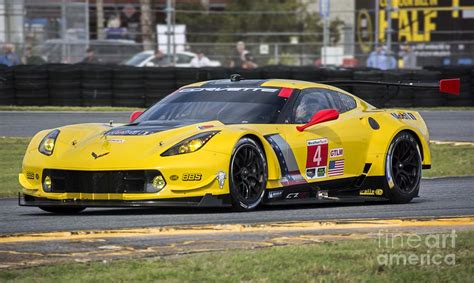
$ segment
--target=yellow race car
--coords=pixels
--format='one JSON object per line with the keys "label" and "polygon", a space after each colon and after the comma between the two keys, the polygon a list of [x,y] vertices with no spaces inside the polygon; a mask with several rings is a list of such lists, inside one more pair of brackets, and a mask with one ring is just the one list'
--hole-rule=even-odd
{"label": "yellow race car", "polygon": [[182,87],[142,113],[136,112],[132,114],[130,123],[121,125],[105,124],[81,124],[41,131],[34,136],[27,149],[19,179],[24,191],[19,200],[20,205],[37,206],[46,211],[60,213],[75,213],[89,207],[146,206],[198,206],[202,207],[231,206],[238,210],[251,210],[262,204],[312,203],[334,201],[361,201],[386,200],[396,203],[406,203],[418,195],[422,171],[431,167],[428,130],[421,116],[415,111],[392,109],[378,109],[349,93],[331,85],[289,80],[246,80],[234,74],[231,79],[202,82]]}

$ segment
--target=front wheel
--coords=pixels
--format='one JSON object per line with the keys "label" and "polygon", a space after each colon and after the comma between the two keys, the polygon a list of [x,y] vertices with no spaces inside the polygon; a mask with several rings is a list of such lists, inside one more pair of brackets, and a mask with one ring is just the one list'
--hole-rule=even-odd
{"label": "front wheel", "polygon": [[420,150],[417,142],[412,134],[406,132],[402,132],[397,134],[390,145],[386,160],[386,178],[389,189],[389,198],[392,203],[408,203],[418,194],[421,178],[422,160]]}
{"label": "front wheel", "polygon": [[86,207],[78,206],[40,206],[39,208],[44,211],[57,214],[76,214],[86,209]]}
{"label": "front wheel", "polygon": [[233,209],[241,211],[247,211],[255,209],[262,201],[265,192],[267,180],[267,165],[264,152],[254,140],[247,138],[242,138],[237,143],[233,152],[230,164],[230,194],[231,194]]}

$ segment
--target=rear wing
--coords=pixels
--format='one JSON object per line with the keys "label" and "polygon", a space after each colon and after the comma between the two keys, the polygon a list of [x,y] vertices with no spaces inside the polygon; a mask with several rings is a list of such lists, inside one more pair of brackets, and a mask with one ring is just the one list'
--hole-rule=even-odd
{"label": "rear wing", "polygon": [[397,94],[400,88],[411,88],[434,89],[439,89],[440,92],[458,96],[460,93],[460,78],[455,78],[453,79],[443,79],[438,82],[434,83],[418,82],[394,82],[372,81],[350,80],[321,81],[320,83],[332,85],[382,85],[387,87],[387,91],[392,86],[397,87]]}

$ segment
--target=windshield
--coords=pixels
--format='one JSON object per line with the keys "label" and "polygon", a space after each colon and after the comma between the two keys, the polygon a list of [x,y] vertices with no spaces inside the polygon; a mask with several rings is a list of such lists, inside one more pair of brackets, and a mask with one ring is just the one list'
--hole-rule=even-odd
{"label": "windshield", "polygon": [[125,62],[125,65],[136,66],[143,62],[145,60],[150,57],[150,53],[146,52],[142,52],[137,54]]}
{"label": "windshield", "polygon": [[148,110],[135,121],[141,124],[167,123],[182,122],[192,124],[206,121],[217,120],[225,124],[244,124],[248,123],[257,124],[268,124],[275,123],[287,99],[278,96],[280,88],[265,88],[261,87],[251,88],[242,88],[238,87],[226,88],[186,88],[177,91],[155,105]]}

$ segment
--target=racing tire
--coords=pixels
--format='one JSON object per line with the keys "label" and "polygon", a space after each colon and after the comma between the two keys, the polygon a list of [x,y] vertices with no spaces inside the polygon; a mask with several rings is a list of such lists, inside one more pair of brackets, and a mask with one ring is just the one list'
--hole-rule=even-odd
{"label": "racing tire", "polygon": [[40,209],[47,212],[58,214],[65,214],[63,215],[70,214],[76,214],[86,209],[86,207],[80,206],[39,206]]}
{"label": "racing tire", "polygon": [[422,159],[419,146],[413,135],[407,132],[401,132],[395,136],[390,145],[386,159],[386,179],[388,187],[388,197],[391,203],[396,203],[400,204],[409,202],[418,195],[422,173]]}
{"label": "racing tire", "polygon": [[242,138],[237,143],[233,151],[230,164],[229,173],[229,180],[231,200],[233,209],[237,211],[250,211],[254,209],[262,202],[265,192],[267,180],[267,164],[264,152],[258,144],[253,140],[249,138]]}

